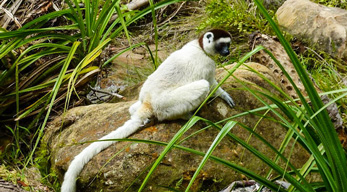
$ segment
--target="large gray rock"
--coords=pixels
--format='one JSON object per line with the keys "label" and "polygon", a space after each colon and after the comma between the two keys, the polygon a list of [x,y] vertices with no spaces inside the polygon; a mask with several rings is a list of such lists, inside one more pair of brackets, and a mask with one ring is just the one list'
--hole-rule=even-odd
{"label": "large gray rock", "polygon": [[292,35],[301,39],[309,43],[310,45],[328,53],[335,57],[342,58],[347,58],[346,42],[347,28],[347,10],[332,7],[328,7],[311,2],[308,0],[287,0],[276,12],[278,23],[283,29]]}
{"label": "large gray rock", "polygon": [[[47,129],[43,141],[51,152],[51,160],[52,168],[62,178],[70,162],[88,143],[82,144],[76,144],[82,142],[96,140],[120,126],[129,118],[127,109],[134,101],[111,104],[102,104],[79,107],[69,110],[64,116],[56,118]],[[130,191],[137,191],[140,184],[152,162],[156,159],[163,149],[163,146],[151,145],[140,143],[118,142],[97,155],[86,165],[77,182],[78,191],[125,191],[128,187]],[[223,86],[231,95],[236,103],[236,108],[230,109],[226,103],[218,98],[204,106],[199,115],[215,122],[220,120],[248,110],[263,106],[251,93],[242,89],[244,84],[253,89],[258,90],[265,88],[274,94],[278,94],[268,83],[245,67],[241,67],[234,74],[241,82],[230,77]],[[202,158],[202,157],[181,150],[173,149],[165,158],[153,175],[145,191],[165,191],[161,186],[177,187],[182,190],[188,183]],[[204,190],[215,191],[221,190],[232,182],[244,178],[244,176],[222,165],[210,160],[205,166],[198,178],[196,184],[192,187],[192,191],[200,191]],[[219,157],[246,167],[254,172],[265,175],[269,169],[267,166],[230,138],[225,138],[212,154]],[[279,147],[286,133],[283,127],[270,119],[265,118],[258,123],[260,117],[255,114],[249,114],[245,116],[234,119],[252,128],[256,127],[256,131],[277,148]],[[186,122],[182,120],[157,123],[144,129],[142,129],[130,137],[134,138],[154,140],[168,142]],[[215,128],[209,128],[180,144],[203,152],[207,151],[218,132]],[[290,159],[294,165],[300,167],[309,156],[300,146],[294,147],[294,152]],[[277,82],[271,70],[261,64],[253,63],[246,64],[272,81]],[[253,136],[249,141],[255,148],[272,159],[275,155],[268,147]],[[238,125],[231,131],[242,139],[247,140],[250,134]],[[184,135],[185,137],[206,126],[206,123],[199,122]],[[228,72],[220,68],[217,72],[217,79],[224,77]],[[235,65],[229,65],[228,70]],[[265,111],[259,112],[261,116]],[[280,164],[285,167],[284,163]]]}

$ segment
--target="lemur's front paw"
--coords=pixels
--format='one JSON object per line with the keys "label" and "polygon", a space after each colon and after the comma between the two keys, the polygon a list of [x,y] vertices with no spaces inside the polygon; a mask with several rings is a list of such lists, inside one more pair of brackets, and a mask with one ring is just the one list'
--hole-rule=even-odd
{"label": "lemur's front paw", "polygon": [[231,99],[226,101],[231,108],[235,107],[235,104],[231,97],[229,98]]}
{"label": "lemur's front paw", "polygon": [[235,107],[235,104],[233,100],[228,93],[225,93],[223,96],[223,98],[231,108]]}

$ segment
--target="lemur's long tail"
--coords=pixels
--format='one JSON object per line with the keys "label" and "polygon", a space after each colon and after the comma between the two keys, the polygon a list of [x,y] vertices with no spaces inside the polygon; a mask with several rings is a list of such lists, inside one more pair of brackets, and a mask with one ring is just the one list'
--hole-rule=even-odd
{"label": "lemur's long tail", "polygon": [[[94,142],[84,149],[81,153],[76,156],[70,164],[68,169],[65,174],[63,183],[61,188],[61,192],[75,192],[76,188],[76,181],[77,177],[82,170],[85,164],[86,164],[98,153],[117,141],[103,141],[101,142]],[[135,115],[131,117],[131,119],[124,123],[124,125],[98,140],[115,139],[120,139],[125,138],[129,136],[138,130],[143,124],[143,120]]]}

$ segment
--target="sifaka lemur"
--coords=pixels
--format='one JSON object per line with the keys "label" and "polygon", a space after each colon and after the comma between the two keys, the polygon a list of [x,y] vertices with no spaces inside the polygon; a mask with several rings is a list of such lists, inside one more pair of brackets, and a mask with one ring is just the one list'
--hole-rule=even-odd
{"label": "sifaka lemur", "polygon": [[[128,137],[144,125],[150,118],[155,117],[160,121],[165,120],[170,120],[182,118],[187,118],[191,112],[199,106],[207,96],[212,88],[218,84],[215,78],[216,63],[209,57],[218,54],[225,56],[229,55],[229,48],[231,41],[231,36],[228,32],[218,29],[214,29],[205,33],[198,39],[192,41],[183,46],[181,49],[174,52],[159,66],[157,70],[150,75],[144,83],[139,95],[139,100],[130,107],[129,111],[131,115],[130,119],[123,125],[99,140],[114,139],[120,139]],[[90,160],[93,156],[117,141],[104,141],[102,142],[94,142],[87,147],[73,159],[65,175],[61,190],[63,192],[74,192],[76,189],[76,179],[83,168]],[[215,94],[225,100],[229,106],[234,107],[235,104],[229,94],[219,87]]]}

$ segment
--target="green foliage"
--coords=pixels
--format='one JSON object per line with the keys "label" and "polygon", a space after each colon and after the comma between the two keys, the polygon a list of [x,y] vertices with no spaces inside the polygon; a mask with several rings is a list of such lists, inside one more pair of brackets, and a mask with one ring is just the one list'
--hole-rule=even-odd
{"label": "green foliage", "polygon": [[[18,184],[19,182],[28,183],[27,178],[25,176],[15,169],[7,167],[3,164],[1,164],[0,167],[0,178],[6,181],[11,182],[15,184]],[[30,190],[30,187],[27,186],[23,188],[28,191]]]}
{"label": "green foliage", "polygon": [[188,185],[185,191],[188,192],[190,188],[193,184],[199,173],[202,169],[205,164],[210,157],[212,153],[220,142],[225,136],[237,123],[234,121],[228,121],[225,126],[224,126],[216,137],[214,141],[209,149],[206,153],[204,157],[199,166],[195,172]]}
{"label": "green foliage", "polygon": [[[104,66],[121,54],[117,54],[104,63],[100,63],[99,57],[103,49],[116,37],[124,32],[128,38],[130,46],[131,42],[127,27],[131,24],[160,8],[181,0],[165,0],[138,11],[129,11],[121,7],[119,0],[94,1],[84,0],[84,8],[80,7],[77,0],[65,0],[70,9],[53,12],[42,16],[26,24],[21,28],[15,31],[7,31],[0,33],[0,114],[1,130],[6,127],[13,135],[15,142],[10,152],[15,160],[22,155],[26,156],[24,167],[30,163],[41,138],[53,107],[65,103],[64,109],[68,108],[71,97],[78,98],[82,88],[92,76],[101,70],[100,66]],[[57,20],[67,23],[60,26],[50,26],[50,20]],[[111,20],[113,14],[118,13],[116,20]],[[138,46],[144,45],[144,43],[133,45],[128,49]],[[25,155],[29,151],[30,155]]]}
{"label": "green foliage", "polygon": [[[254,1],[258,7],[245,1],[233,0],[212,0],[207,9],[209,19],[199,27],[220,27],[244,33],[256,31],[269,32],[271,26],[289,55],[307,91],[309,98],[304,97],[282,66],[270,52],[262,47],[257,47],[242,57],[237,58],[238,63],[219,84],[197,110],[201,108],[213,94],[219,86],[225,82],[227,78],[235,78],[248,91],[265,106],[229,117],[219,122],[211,122],[195,115],[184,125],[169,143],[134,139],[120,139],[124,141],[139,142],[166,146],[163,151],[150,169],[139,190],[143,190],[150,177],[168,152],[174,148],[204,157],[190,182],[190,187],[208,159],[235,170],[253,179],[275,191],[285,191],[274,184],[271,178],[262,176],[235,163],[210,155],[224,136],[235,141],[269,166],[272,170],[292,184],[290,191],[315,191],[318,187],[325,191],[347,191],[347,185],[345,181],[347,177],[346,156],[340,144],[333,126],[323,104],[302,64],[317,63],[317,60],[304,58],[299,60],[272,19],[272,13],[268,14],[258,0]],[[35,158],[34,162],[44,174],[46,181],[52,183],[53,188],[58,189],[57,175],[49,169],[48,153],[44,146],[35,152],[48,119],[52,108],[66,97],[65,108],[69,106],[70,97],[77,96],[81,80],[100,70],[99,66],[106,65],[123,51],[103,63],[99,63],[97,59],[106,45],[110,43],[112,39],[124,31],[130,46],[127,50],[144,44],[142,43],[131,45],[131,39],[127,29],[130,24],[150,13],[155,17],[154,10],[180,0],[166,0],[155,4],[151,1],[151,6],[141,11],[125,13],[125,9],[120,5],[119,1],[109,0],[105,2],[85,0],[85,8],[81,8],[76,1],[68,1],[70,9],[54,12],[40,17],[24,25],[22,29],[16,31],[0,33],[1,44],[0,49],[1,70],[0,79],[0,114],[1,120],[8,120],[15,116],[15,123],[10,123],[6,128],[13,134],[16,141],[11,154],[16,160],[20,154],[21,143],[26,143],[28,148],[33,149],[28,157],[25,165],[30,162],[35,153]],[[269,54],[276,62],[295,89],[302,105],[298,104],[278,87],[269,82],[277,90],[283,95],[280,99],[265,91],[253,90],[245,83],[237,79],[233,74],[237,68],[249,59],[252,55],[262,50]],[[267,117],[269,111],[276,116],[278,124],[286,128],[288,133],[278,150],[256,132],[256,127],[250,127],[241,122],[237,122],[237,117],[264,112],[260,122]],[[189,140],[189,136],[178,142],[184,133],[198,122],[202,121],[210,125],[203,129],[212,128],[221,130],[207,153],[180,146],[181,141]],[[346,101],[347,89],[343,86],[332,86],[341,80],[331,68],[318,67],[320,73],[313,75],[329,76],[333,80],[318,82],[324,90],[330,90],[339,94],[334,97],[342,106]],[[283,153],[288,146],[290,140],[297,141],[312,156],[303,167],[294,167]],[[237,124],[242,127],[252,135],[260,140],[276,154],[276,158],[272,159],[258,151],[254,146],[228,131]],[[66,18],[71,24],[49,28],[48,20]],[[314,172],[318,172],[323,180],[320,184],[312,183],[306,178],[308,174]],[[37,116],[28,127],[21,126],[24,118],[32,115]],[[286,162],[288,167],[281,167],[278,163],[279,159]],[[248,68],[266,81],[269,81],[254,69]],[[28,144],[22,135],[29,135],[32,139]],[[111,16],[116,12],[119,17],[111,22]],[[157,64],[157,56],[152,56],[153,62]],[[335,61],[331,59],[323,62],[330,63]],[[42,125],[35,130],[37,122]],[[37,65],[43,59],[47,62]],[[331,1],[329,5],[334,5],[335,1]],[[202,134],[201,130],[193,134]],[[228,61],[229,65],[236,59]],[[329,1],[320,1],[325,3]]]}
{"label": "green foliage", "polygon": [[347,4],[346,0],[314,0],[312,1],[329,7],[338,7],[343,9],[347,9]]}
{"label": "green foliage", "polygon": [[[307,67],[308,71],[311,73],[313,78],[320,89],[324,92],[328,92],[342,89],[347,87],[347,81],[343,78],[347,75],[347,71],[345,69],[344,62],[341,60],[333,58],[325,52],[315,50],[307,47],[304,53],[299,56],[300,61],[303,65]],[[341,113],[347,114],[347,97],[340,98],[336,102],[340,108],[339,109]],[[330,98],[336,98],[342,94],[340,93],[334,93],[330,95]],[[344,122],[347,122],[346,118]]]}
{"label": "green foliage", "polygon": [[[277,36],[284,47],[303,83],[311,103],[309,105],[298,89],[294,87],[299,96],[304,108],[303,112],[308,121],[304,124],[295,114],[294,111],[290,111],[288,106],[275,102],[281,108],[285,107],[290,114],[285,113],[290,119],[294,118],[296,124],[298,124],[300,129],[305,137],[302,137],[298,132],[297,135],[307,148],[314,158],[321,176],[323,180],[325,189],[328,191],[347,191],[347,184],[345,180],[347,177],[347,164],[346,155],[337,136],[335,129],[327,112],[324,108],[324,106],[311,81],[305,70],[287,41],[284,38],[278,27],[265,10],[258,0],[254,0],[254,1],[271,25]],[[313,127],[313,130],[305,128],[308,124]],[[288,79],[291,79],[285,71],[281,70],[284,72]],[[318,135],[318,140],[315,140],[315,135]]]}
{"label": "green foliage", "polygon": [[35,153],[35,161],[34,159],[35,167],[37,167],[38,168],[42,176],[41,183],[42,183],[52,188],[56,191],[60,190],[59,189],[60,184],[59,181],[58,176],[55,171],[50,168],[51,167],[50,158],[50,153],[47,149],[47,148],[46,144],[42,143],[38,149]]}
{"label": "green foliage", "polygon": [[239,0],[212,0],[206,5],[207,18],[205,22],[200,25],[199,29],[204,29],[209,27],[213,27],[227,29],[230,31],[236,31],[241,32],[245,34],[253,32],[257,30],[264,32],[269,32],[269,27],[267,26],[267,22],[258,12],[257,7],[247,1]]}

